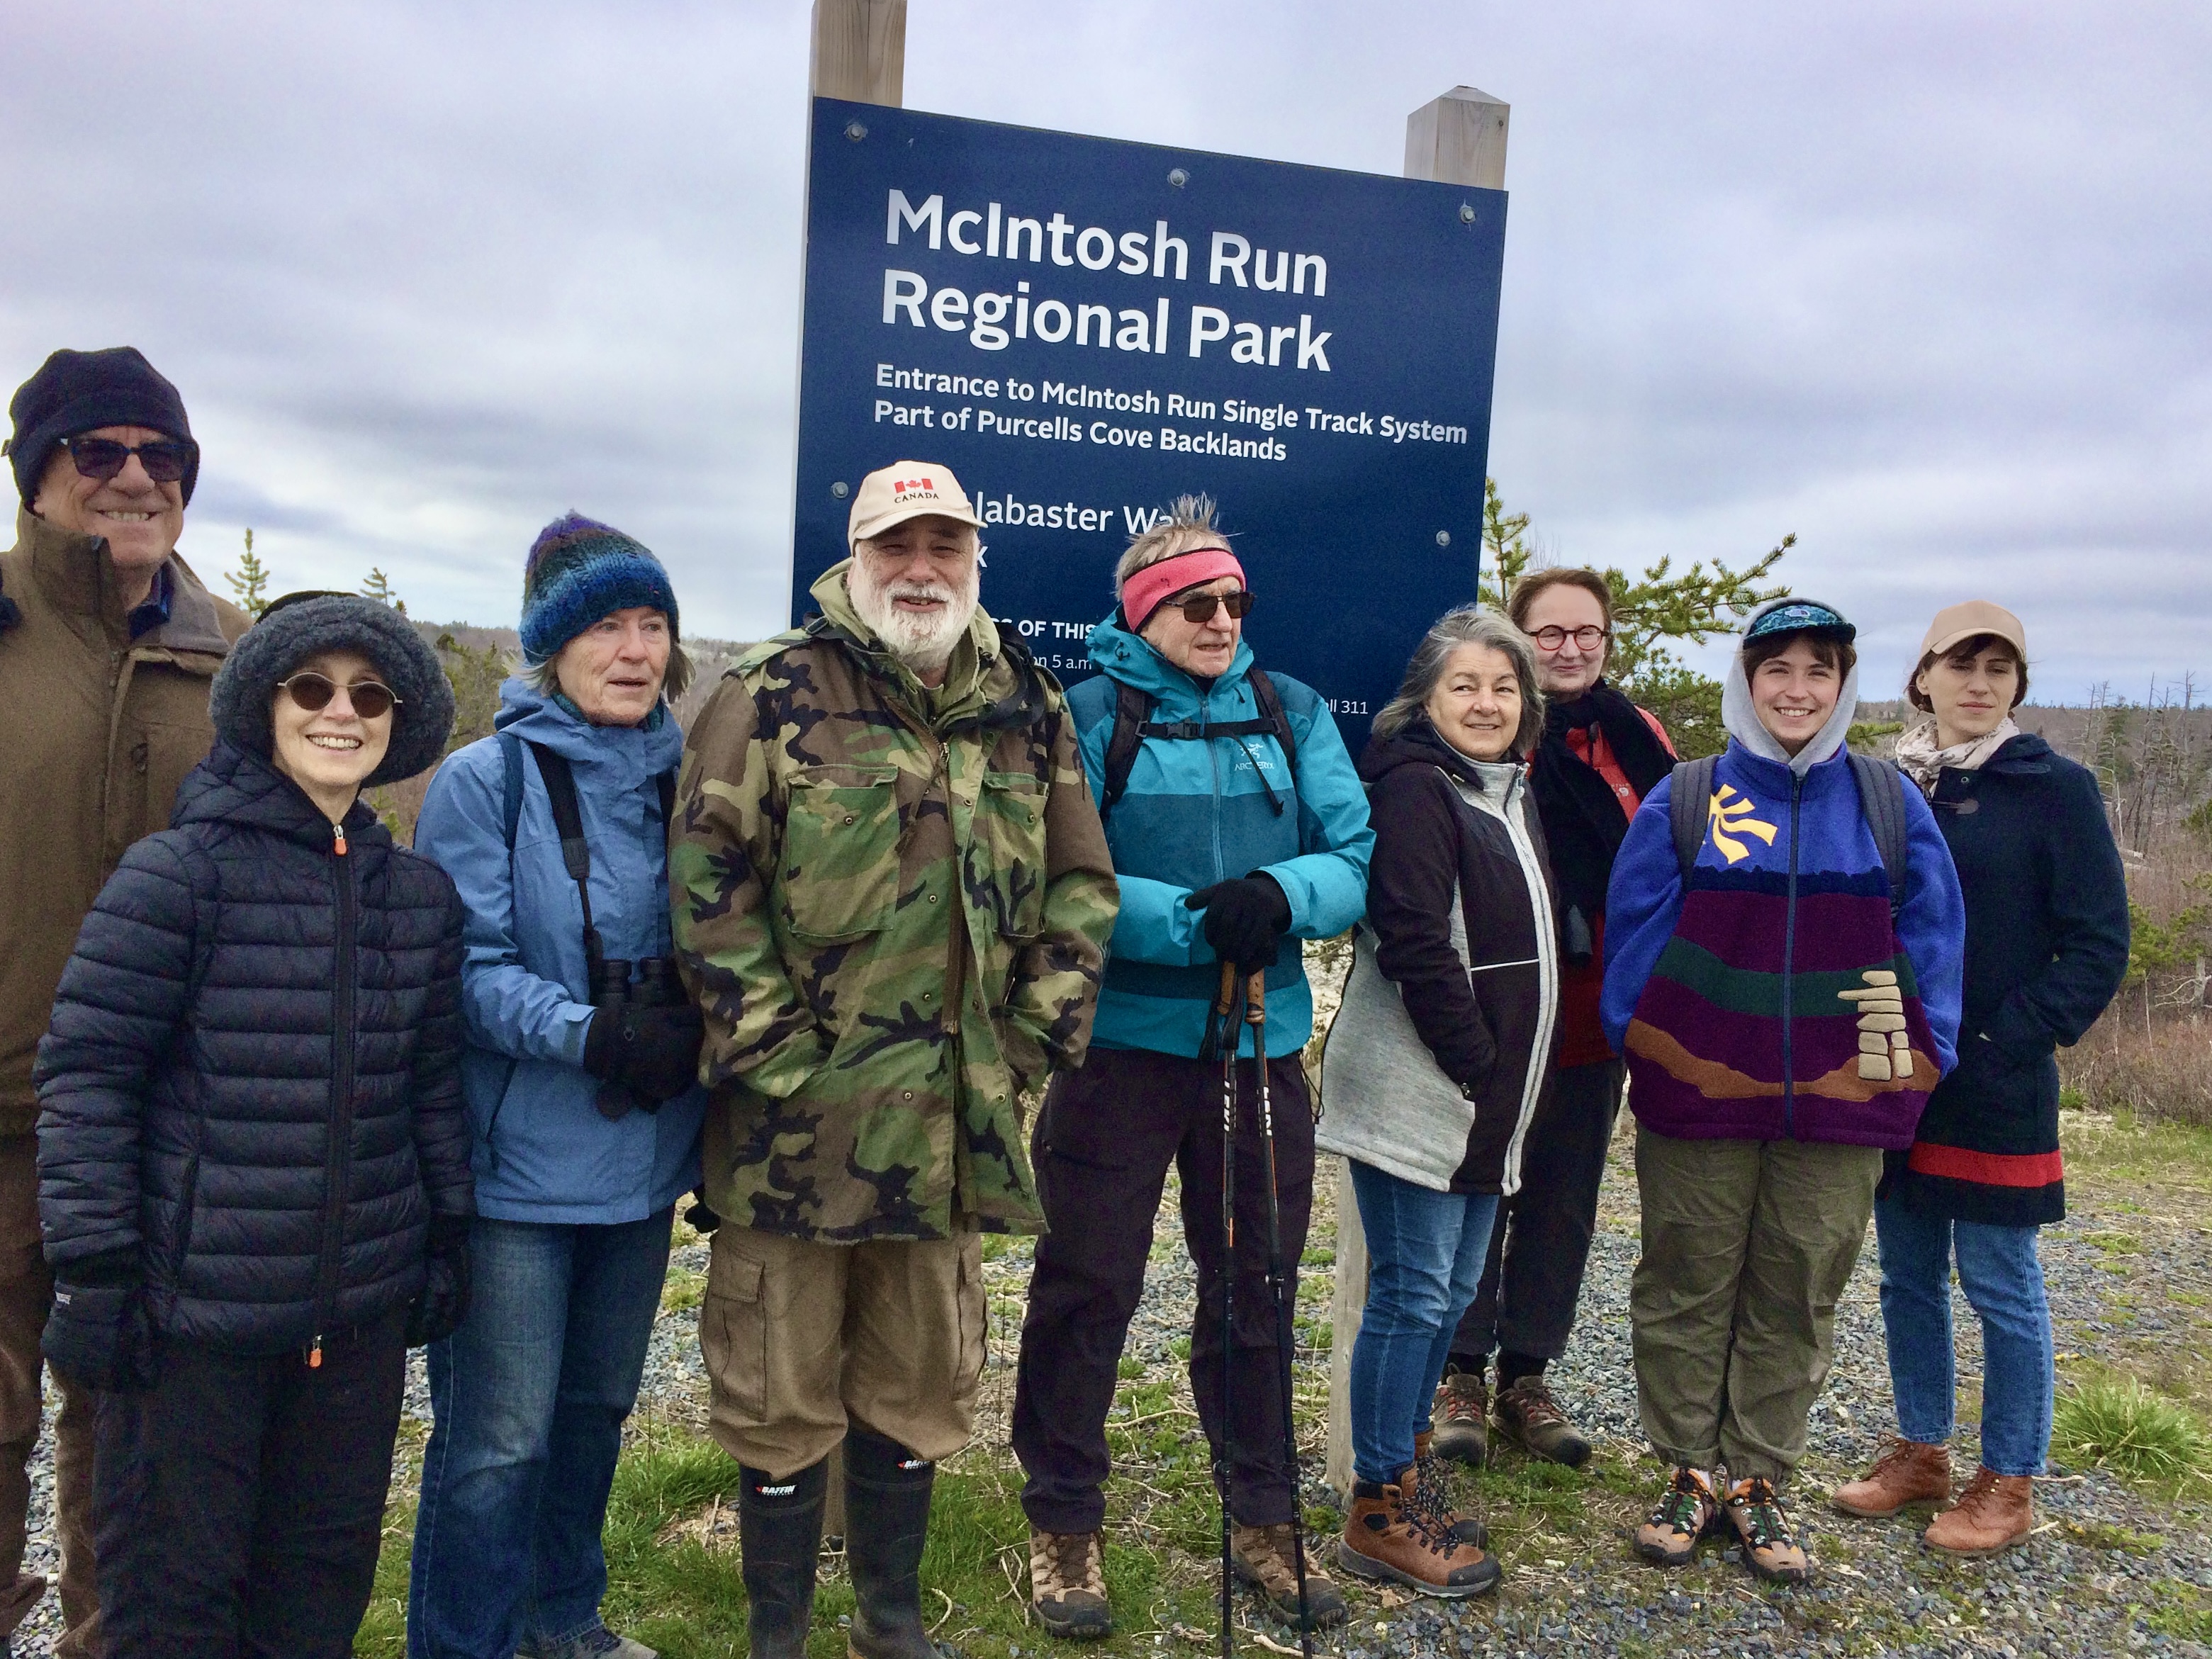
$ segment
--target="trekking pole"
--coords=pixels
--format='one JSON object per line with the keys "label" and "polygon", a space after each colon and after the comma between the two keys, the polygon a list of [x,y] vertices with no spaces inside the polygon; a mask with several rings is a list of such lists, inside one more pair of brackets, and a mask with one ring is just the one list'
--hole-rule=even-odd
{"label": "trekking pole", "polygon": [[1223,1063],[1223,1159],[1222,1222],[1224,1237],[1222,1302],[1220,1423],[1213,1461],[1221,1510],[1221,1638],[1223,1659],[1230,1659],[1232,1652],[1233,1574],[1229,1447],[1232,1419],[1231,1367],[1234,1351],[1233,1289],[1236,1274],[1235,1193],[1236,1065],[1238,1045],[1236,1002],[1237,964],[1223,961],[1212,1023]]}
{"label": "trekking pole", "polygon": [[1266,1032],[1264,971],[1252,972],[1246,982],[1246,1021],[1253,1029],[1258,1086],[1259,1125],[1267,1200],[1267,1282],[1275,1315],[1279,1386],[1283,1409],[1283,1458],[1291,1488],[1291,1542],[1298,1600],[1299,1640],[1303,1659],[1312,1659],[1311,1625],[1303,1528],[1303,1513],[1292,1401],[1294,1323],[1287,1294],[1288,1277],[1283,1256]]}

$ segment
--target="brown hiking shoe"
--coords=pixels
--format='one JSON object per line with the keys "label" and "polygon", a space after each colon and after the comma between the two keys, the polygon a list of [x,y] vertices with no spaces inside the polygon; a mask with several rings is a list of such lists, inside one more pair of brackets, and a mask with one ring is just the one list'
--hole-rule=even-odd
{"label": "brown hiking shoe", "polygon": [[2026,1476],[2003,1476],[1981,1466],[1954,1507],[1936,1517],[1923,1536],[1927,1546],[1955,1557],[1975,1558],[1994,1555],[2026,1540],[2033,1529],[2033,1479]]}
{"label": "brown hiking shoe", "polygon": [[1461,1599],[1494,1590],[1503,1574],[1495,1558],[1435,1527],[1420,1505],[1417,1470],[1409,1465],[1395,1485],[1355,1480],[1345,1531],[1337,1544],[1337,1561],[1346,1571],[1367,1579],[1395,1583],[1429,1595]]}
{"label": "brown hiking shoe", "polygon": [[1729,1488],[1723,1507],[1741,1545],[1746,1563],[1757,1577],[1789,1584],[1803,1583],[1808,1576],[1808,1564],[1804,1551],[1795,1540],[1778,1493],[1771,1480],[1755,1475],[1736,1482]]}
{"label": "brown hiking shoe", "polygon": [[1436,1393],[1432,1407],[1432,1443],[1436,1455],[1474,1468],[1481,1468],[1487,1461],[1489,1395],[1484,1377],[1480,1372],[1448,1371]]}
{"label": "brown hiking shoe", "polygon": [[1031,1608],[1036,1620],[1053,1636],[1089,1640],[1111,1633],[1112,1618],[1103,1575],[1101,1540],[1098,1533],[1052,1534],[1032,1528],[1030,1535],[1032,1596]]}
{"label": "brown hiking shoe", "polygon": [[[1263,1527],[1233,1524],[1231,1562],[1237,1579],[1258,1589],[1276,1617],[1296,1626],[1299,1620],[1299,1596],[1291,1527],[1286,1522]],[[1343,1595],[1308,1550],[1305,1564],[1307,1628],[1316,1629],[1342,1622],[1348,1610]]]}
{"label": "brown hiking shoe", "polygon": [[1656,1506],[1635,1534],[1635,1547],[1639,1555],[1658,1565],[1674,1567],[1687,1565],[1694,1556],[1696,1546],[1712,1527],[1719,1504],[1707,1474],[1690,1465],[1677,1465]]}
{"label": "brown hiking shoe", "polygon": [[1443,1528],[1460,1541],[1486,1550],[1489,1542],[1486,1528],[1481,1521],[1460,1516],[1450,1503],[1448,1474],[1434,1448],[1434,1431],[1422,1431],[1415,1435],[1416,1460],[1414,1466],[1420,1506],[1434,1524]]}
{"label": "brown hiking shoe", "polygon": [[1495,1427],[1519,1443],[1533,1456],[1578,1469],[1590,1457],[1591,1447],[1559,1408],[1541,1376],[1530,1376],[1498,1392],[1492,1411]]}
{"label": "brown hiking shoe", "polygon": [[1912,1442],[1893,1436],[1885,1436],[1872,1468],[1863,1478],[1846,1484],[1831,1495],[1833,1506],[1844,1513],[1865,1518],[1889,1517],[1909,1505],[1946,1502],[1951,1495],[1951,1469],[1948,1446]]}

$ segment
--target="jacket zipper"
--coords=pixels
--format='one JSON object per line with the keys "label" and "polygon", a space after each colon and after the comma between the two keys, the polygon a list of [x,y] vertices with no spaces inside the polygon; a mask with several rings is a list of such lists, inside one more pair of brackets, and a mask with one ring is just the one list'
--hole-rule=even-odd
{"label": "jacket zipper", "polygon": [[1794,1139],[1794,1061],[1792,1039],[1794,1001],[1794,949],[1798,878],[1800,805],[1803,780],[1793,773],[1791,785],[1790,851],[1786,887],[1784,951],[1781,987],[1784,1138]]}
{"label": "jacket zipper", "polygon": [[344,1210],[349,1172],[351,1129],[354,1114],[354,1075],[356,971],[355,948],[357,929],[356,889],[343,823],[333,824],[334,872],[337,895],[336,964],[333,988],[331,1114],[325,1165],[325,1215],[318,1274],[315,1333],[304,1359],[310,1369],[321,1366],[325,1332],[334,1313],[342,1257]]}

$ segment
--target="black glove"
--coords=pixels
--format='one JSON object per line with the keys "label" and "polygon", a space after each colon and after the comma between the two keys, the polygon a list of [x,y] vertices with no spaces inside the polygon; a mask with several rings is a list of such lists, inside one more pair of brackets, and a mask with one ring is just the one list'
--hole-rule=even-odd
{"label": "black glove", "polygon": [[466,1315],[471,1294],[470,1218],[440,1214],[430,1220],[424,1285],[406,1310],[405,1346],[416,1347],[446,1339],[456,1330]]}
{"label": "black glove", "polygon": [[598,1096],[599,1109],[610,1118],[618,1118],[634,1105],[651,1112],[695,1085],[704,1032],[703,1019],[696,1008],[688,1004],[674,1006],[624,1005],[597,1011],[588,1029],[582,1067],[605,1085]]}
{"label": "black glove", "polygon": [[56,1372],[75,1385],[98,1390],[143,1390],[155,1382],[154,1331],[136,1249],[64,1265],[41,1340],[41,1351]]}
{"label": "black glove", "polygon": [[694,1231],[702,1235],[711,1235],[722,1223],[722,1217],[708,1206],[703,1184],[694,1190],[692,1196],[695,1201],[684,1211],[684,1219]]}
{"label": "black glove", "polygon": [[1218,959],[1234,963],[1249,973],[1273,963],[1282,936],[1292,922],[1288,900],[1272,878],[1261,874],[1224,882],[1189,894],[1183,902],[1187,908],[1205,911],[1204,934]]}

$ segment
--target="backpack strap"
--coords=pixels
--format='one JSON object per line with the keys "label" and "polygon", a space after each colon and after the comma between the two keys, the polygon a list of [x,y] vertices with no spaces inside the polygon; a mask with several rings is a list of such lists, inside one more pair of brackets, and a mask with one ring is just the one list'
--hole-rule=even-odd
{"label": "backpack strap", "polygon": [[1893,921],[1903,908],[1909,887],[1909,866],[1902,773],[1893,763],[1852,751],[1847,757],[1865,817],[1881,859],[1889,886],[1891,915]]}
{"label": "backpack strap", "polygon": [[1125,793],[1135,758],[1142,744],[1154,701],[1151,695],[1117,679],[1115,683],[1116,698],[1114,723],[1104,757],[1103,796],[1100,805],[1102,818]]}
{"label": "backpack strap", "polygon": [[502,761],[502,798],[504,842],[511,860],[516,845],[524,790],[521,739],[510,732],[502,732],[496,734]]}
{"label": "backpack strap", "polygon": [[1717,757],[1706,756],[1675,763],[1671,772],[1670,823],[1680,873],[1686,884],[1705,837],[1709,823],[1711,799]]}
{"label": "backpack strap", "polygon": [[605,960],[604,946],[594,924],[589,892],[590,856],[582,826],[580,805],[572,769],[566,757],[544,744],[531,741],[527,745],[535,757],[546,787],[551,812],[560,838],[564,865],[578,889],[581,909],[583,941],[592,992],[596,994],[601,965]]}
{"label": "backpack strap", "polygon": [[677,769],[672,768],[656,775],[654,781],[660,808],[665,838],[672,825],[677,782]]}
{"label": "backpack strap", "polygon": [[1278,690],[1268,675],[1255,665],[1247,671],[1247,679],[1253,690],[1260,714],[1281,748],[1291,768],[1293,790],[1297,784],[1298,763],[1297,742]]}

